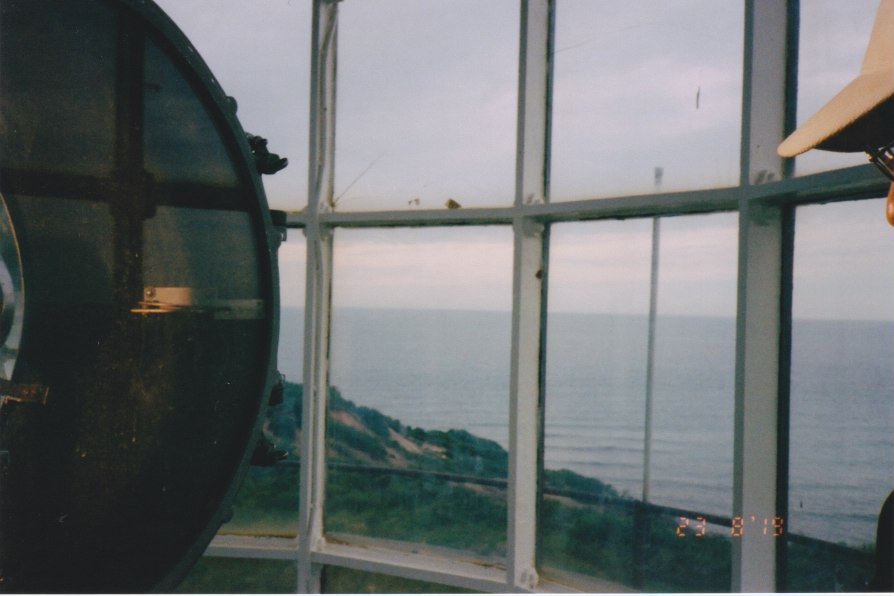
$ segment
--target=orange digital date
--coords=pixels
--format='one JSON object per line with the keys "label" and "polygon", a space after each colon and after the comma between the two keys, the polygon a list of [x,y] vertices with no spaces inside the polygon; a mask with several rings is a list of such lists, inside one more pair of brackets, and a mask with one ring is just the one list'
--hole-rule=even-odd
{"label": "orange digital date", "polygon": [[[675,532],[678,537],[685,537],[689,536],[700,537],[705,536],[707,522],[704,517],[699,516],[692,520],[688,517],[680,516]],[[772,518],[764,517],[758,527],[763,535],[782,536],[784,532],[784,519],[779,515]],[[759,524],[758,519],[755,515],[747,516],[738,515],[733,517],[731,521],[730,536],[736,538],[744,536],[746,525]]]}

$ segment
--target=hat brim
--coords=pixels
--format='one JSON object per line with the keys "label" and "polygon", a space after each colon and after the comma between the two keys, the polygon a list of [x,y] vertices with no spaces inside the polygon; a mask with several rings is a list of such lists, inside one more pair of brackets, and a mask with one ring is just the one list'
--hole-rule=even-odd
{"label": "hat brim", "polygon": [[894,70],[885,70],[861,74],[843,89],[779,145],[778,154],[784,157],[792,157],[813,148],[817,148],[835,151],[863,151],[866,140],[854,132],[863,127],[858,126],[860,120],[881,104],[894,96]]}

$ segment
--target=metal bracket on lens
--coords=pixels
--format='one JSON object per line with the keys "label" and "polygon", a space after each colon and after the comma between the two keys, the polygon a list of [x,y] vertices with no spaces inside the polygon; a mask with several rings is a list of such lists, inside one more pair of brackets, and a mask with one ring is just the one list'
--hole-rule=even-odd
{"label": "metal bracket on lens", "polygon": [[218,299],[218,292],[214,289],[203,289],[188,287],[166,287],[146,286],[143,293],[144,299],[139,302],[137,306],[131,309],[132,313],[147,315],[157,315],[185,311],[196,313],[210,313],[214,319],[225,320],[254,320],[264,318],[264,301],[256,299]]}
{"label": "metal bracket on lens", "polygon": [[47,401],[49,393],[49,388],[39,384],[32,384],[14,383],[4,379],[0,379],[0,406],[4,405],[9,402],[26,403],[41,405],[45,405]]}

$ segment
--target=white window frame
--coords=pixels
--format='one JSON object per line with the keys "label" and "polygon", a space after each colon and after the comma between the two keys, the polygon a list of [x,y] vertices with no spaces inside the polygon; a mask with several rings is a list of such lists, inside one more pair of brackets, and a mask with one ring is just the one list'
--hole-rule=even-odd
{"label": "white window frame", "polygon": [[[794,124],[798,0],[745,0],[742,133],[740,184],[729,188],[550,203],[549,198],[550,127],[555,0],[520,0],[519,75],[515,203],[509,207],[343,213],[332,211],[336,109],[335,100],[339,0],[313,0],[308,204],[303,213],[287,215],[287,226],[304,230],[307,242],[303,421],[298,540],[216,537],[207,555],[295,560],[298,571],[297,592],[318,592],[322,566],[333,565],[484,591],[503,592],[543,591],[558,588],[539,579],[536,564],[537,499],[542,441],[545,305],[550,224],[558,222],[735,211],[739,214],[738,292],[735,391],[733,514],[781,515],[786,507],[788,365],[793,214],[796,205],[833,200],[853,200],[883,195],[887,184],[869,164],[801,177],[791,177],[792,163],[777,156],[774,149]],[[328,388],[333,232],[336,228],[483,225],[511,225],[514,235],[507,539],[505,569],[436,554],[357,543],[327,543],[323,525],[325,499],[325,417]],[[775,542],[757,533],[747,534],[733,544],[732,591],[771,592],[777,589],[777,562],[783,560]],[[768,440],[766,428],[778,429]]]}

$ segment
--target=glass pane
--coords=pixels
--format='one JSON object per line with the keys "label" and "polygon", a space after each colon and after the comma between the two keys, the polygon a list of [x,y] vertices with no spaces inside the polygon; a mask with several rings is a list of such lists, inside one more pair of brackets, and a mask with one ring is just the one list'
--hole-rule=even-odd
{"label": "glass pane", "polygon": [[632,582],[633,517],[629,502],[642,494],[644,410],[647,334],[649,300],[651,220],[630,221],[554,225],[551,231],[547,352],[544,500],[541,509],[540,559],[545,577],[552,579],[558,570],[599,578],[579,587],[591,591],[621,591]]}
{"label": "glass pane", "polygon": [[[735,213],[662,219],[660,223],[659,260],[652,396],[647,396],[651,220],[559,226],[552,232],[550,294],[581,292],[577,313],[551,312],[549,323],[546,414],[545,497],[541,522],[544,536],[540,551],[546,574],[591,591],[614,591],[631,587],[652,591],[726,591],[731,587],[730,525],[732,485],[737,223]],[[586,275],[599,282],[601,293],[614,295],[620,308],[589,299]],[[645,424],[648,399],[652,404],[652,425]],[[590,575],[586,580],[568,578],[567,573]]]}
{"label": "glass pane", "polygon": [[218,594],[279,594],[294,593],[297,585],[296,564],[291,561],[211,557],[202,557],[176,589],[171,593]]}
{"label": "glass pane", "polygon": [[[799,41],[797,121],[799,125],[813,114],[858,75],[867,43],[878,4],[878,0],[855,0],[844,2],[833,0],[802,0],[800,4],[800,26]],[[868,163],[864,153],[843,153],[824,151],[809,151],[796,158],[797,174],[802,175],[842,167],[858,165]]]}
{"label": "glass pane", "polygon": [[303,397],[303,346],[305,263],[306,243],[300,231],[292,230],[287,241],[281,245],[278,252],[281,299],[278,368],[285,381],[282,398],[268,407],[263,428],[263,440],[257,449],[254,464],[250,467],[233,505],[233,518],[220,529],[221,534],[259,535],[289,538],[297,536],[298,524],[300,453],[300,438]]}
{"label": "glass pane", "polygon": [[508,395],[510,333],[511,229],[491,228],[371,230],[338,230],[336,235],[331,342],[331,393],[329,401],[328,442],[329,465],[325,522],[327,531],[423,543],[469,550],[484,558],[499,557],[505,553]]}
{"label": "glass pane", "polygon": [[659,273],[655,348],[649,501],[658,507],[649,510],[647,546],[643,550],[643,587],[649,591],[724,592],[731,588],[731,521],[733,485],[733,439],[738,227],[735,213],[661,219]]}
{"label": "glass pane", "polygon": [[303,377],[303,357],[304,339],[303,335],[306,270],[306,240],[302,229],[293,229],[288,231],[288,240],[280,246],[278,253],[280,297],[280,341],[278,359],[278,369],[288,380],[300,383]]}
{"label": "glass pane", "polygon": [[[744,8],[741,1],[727,2],[700,0],[648,2],[561,0],[557,4],[551,194],[554,201],[649,193],[659,184],[666,191],[733,186],[738,183],[741,106]],[[656,177],[656,167],[664,174]]]}
{"label": "glass pane", "polygon": [[[194,88],[187,79],[183,77],[170,61],[162,59],[163,54],[157,44],[150,41],[146,45],[145,84],[143,102],[146,130],[144,134],[145,167],[154,182],[160,184],[199,183],[206,187],[223,187],[236,185],[236,172],[231,168],[222,167],[228,149],[215,133],[214,114],[209,114],[204,107],[196,101]],[[184,119],[172,118],[171,114],[179,114]]]}
{"label": "glass pane", "polygon": [[[34,4],[5,2],[3,6],[3,34],[0,38],[0,88],[2,95],[0,106],[0,151],[4,167],[32,171],[38,170],[86,176],[109,175],[115,166],[115,121],[116,89],[115,55],[117,51],[117,27],[115,13],[101,3],[66,3],[55,8],[56,18],[39,20],[42,31],[34,32],[32,23]],[[92,93],[81,92],[85,80],[92,83]]]}
{"label": "glass pane", "polygon": [[513,201],[514,186],[518,32],[519,7],[515,0],[420,2],[414,0],[350,1],[339,4],[338,124],[337,129],[335,198],[339,210],[443,208],[450,199],[463,206],[508,205]]}
{"label": "glass pane", "polygon": [[442,593],[476,593],[471,591],[445,585],[362,571],[340,567],[327,566],[323,568],[322,587],[322,593],[346,594],[375,593],[425,594]]}
{"label": "glass pane", "polygon": [[872,551],[880,507],[894,485],[894,375],[891,370],[894,359],[894,274],[891,265],[894,236],[883,220],[884,200],[874,200],[798,208],[796,217],[791,392],[788,564],[786,589],[797,591],[863,591],[873,572]]}
{"label": "glass pane", "polygon": [[733,421],[737,250],[738,231],[736,214],[662,219],[661,224],[661,241],[655,357],[651,487],[651,499],[657,503],[705,513],[730,517],[732,510]]}
{"label": "glass pane", "polygon": [[239,0],[157,0],[159,4],[184,32],[206,62],[226,94],[237,99],[239,120],[246,131],[268,139],[268,150],[289,158],[290,166],[275,175],[262,177],[271,208],[297,211],[306,204],[308,139],[308,90],[310,54],[311,2],[266,2],[260,5]]}

